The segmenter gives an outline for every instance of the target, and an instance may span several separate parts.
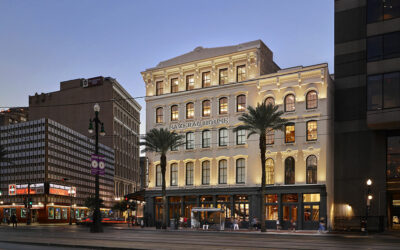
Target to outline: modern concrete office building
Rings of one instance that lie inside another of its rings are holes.
[[[335,229],[359,229],[361,220],[366,218],[368,212],[368,230],[400,229],[400,0],[335,0],[335,151]],[[366,182],[369,178],[373,181],[370,190],[371,199],[369,209],[367,205],[368,188]]]
[[[93,105],[98,102],[101,108],[99,115],[100,120],[104,123],[106,136],[100,138],[100,142],[114,149],[115,151],[115,175],[114,179],[115,183],[115,198],[121,197],[126,194],[136,191],[140,188],[139,130],[140,124],[140,113],[141,107],[123,87],[114,79],[110,77],[97,77],[89,79],[79,79],[61,82],[59,91],[48,93],[37,94],[29,97],[29,113],[30,119],[39,119],[43,117],[49,118],[62,124],[88,137],[92,136],[88,132],[89,118],[94,118]]]
[[[33,203],[32,210],[33,220],[42,223],[49,223],[68,222],[71,208],[72,206],[74,217],[82,217],[87,215],[88,210],[84,203],[86,197],[94,196],[95,190],[95,176],[90,174],[91,166],[91,156],[94,152],[94,140],[87,137],[61,124],[46,118],[32,120],[27,122],[8,125],[0,127],[0,142],[8,152],[7,157],[10,161],[0,162],[0,182],[2,194],[0,198],[0,217],[3,218],[15,212],[20,222],[26,220],[27,212],[23,202],[28,200],[28,184],[30,184],[30,196]],[[99,153],[105,157],[105,175],[100,177],[100,196],[104,201],[106,207],[111,208],[114,200],[114,149],[99,143]]]
[[[168,207],[164,209],[161,203],[161,172],[158,153],[148,153],[149,163],[149,183],[146,192],[146,211],[150,216],[152,222],[160,221],[164,212],[169,213],[169,218],[184,217],[190,219],[191,207],[215,207],[224,208],[226,219],[235,218],[241,220],[241,226],[246,227],[253,216],[260,218],[260,201],[261,166],[259,154],[258,136],[247,137],[246,131],[233,132],[234,128],[242,123],[237,119],[245,112],[248,105],[255,106],[259,103],[266,102],[276,104],[284,113],[283,117],[288,120],[284,131],[271,131],[267,138],[267,177],[266,218],[268,228],[276,228],[276,220],[280,220],[284,229],[288,228],[293,220],[299,229],[316,229],[321,218],[328,219],[329,226],[333,208],[333,147],[332,132],[333,85],[328,70],[327,64],[281,69],[274,63],[272,51],[260,40],[237,45],[213,48],[198,47],[188,53],[160,63],[155,67],[145,70],[142,74],[146,87],[146,127],[147,131],[153,128],[167,128],[185,136],[185,145],[171,151],[167,155],[167,169],[166,174]]]

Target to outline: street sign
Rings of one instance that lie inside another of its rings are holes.
[[[92,156],[91,154],[91,174],[94,175],[98,174],[99,175],[104,175],[105,173],[105,165],[104,156],[98,155],[93,154]]]

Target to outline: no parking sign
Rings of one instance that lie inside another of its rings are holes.
[[[98,155],[93,154],[92,156],[91,154],[91,174],[94,175],[98,174],[99,175],[104,175],[105,173],[105,165],[104,156]]]

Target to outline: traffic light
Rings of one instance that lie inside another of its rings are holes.
[[[33,204],[32,200],[30,198],[29,200],[29,208],[31,208]]]
[[[23,197],[23,199],[24,207],[27,208],[27,202],[26,197]]]

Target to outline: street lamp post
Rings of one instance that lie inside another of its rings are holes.
[[[96,172],[95,179],[95,207],[93,215],[93,221],[90,232],[94,233],[103,232],[102,226],[101,223],[101,218],[99,196],[99,174],[100,173]],[[104,124],[100,121],[98,117],[100,111],[100,107],[97,103],[94,105],[95,117],[93,120],[91,118],[90,120],[88,132],[91,133],[95,132],[95,155],[98,155],[98,151],[99,151],[98,147],[99,129],[99,125],[100,123],[101,127],[100,135],[103,136],[105,135],[104,128]],[[93,129],[93,121],[95,126],[94,127],[94,132]]]
[[[369,211],[371,203],[371,201],[373,197],[371,191],[372,180],[370,179],[368,179],[366,183],[367,187],[366,204],[366,211],[365,228],[365,233],[368,234],[368,228],[367,230],[368,221]]]
[[[71,187],[68,191],[68,192],[70,196],[70,212],[69,221],[69,225],[72,225],[72,216],[74,213],[72,211],[73,198],[75,194],[75,190]]]

